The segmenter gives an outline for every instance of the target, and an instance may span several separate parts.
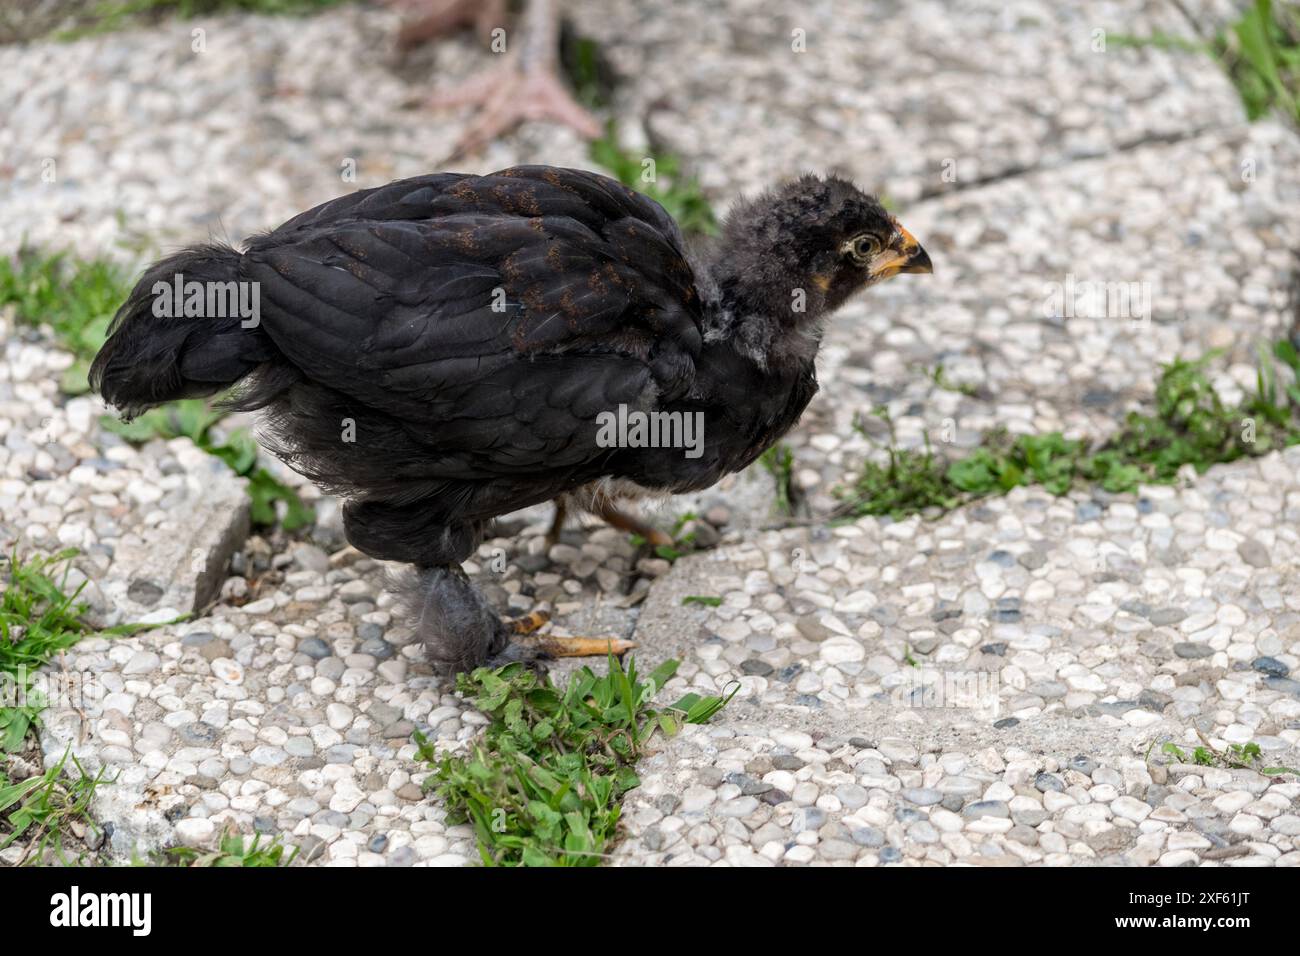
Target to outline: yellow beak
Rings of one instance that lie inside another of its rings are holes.
[[[869,275],[876,280],[887,278],[900,273],[933,273],[933,268],[929,256],[914,237],[904,228],[899,225],[897,240],[872,259],[869,266]]]

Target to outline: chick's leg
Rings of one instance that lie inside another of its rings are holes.
[[[640,518],[617,508],[608,500],[597,503],[592,512],[613,527],[639,536],[655,547],[673,545],[673,539],[669,534],[649,524]]]
[[[514,636],[515,643],[536,649],[546,658],[593,656],[603,656],[609,653],[621,655],[635,646],[631,641],[610,637],[569,637],[538,633],[550,620],[550,615],[542,611],[533,611],[523,617],[506,621],[507,627]]]
[[[436,94],[427,101],[435,108],[455,108],[469,105],[479,107],[479,113],[462,134],[453,152],[454,158],[470,155],[520,123],[531,120],[547,120],[567,126],[589,140],[600,136],[600,125],[588,110],[579,104],[560,77],[559,50],[559,23],[553,0],[529,0],[517,39],[507,33],[505,61],[491,72],[472,79],[456,88]]]
[[[548,549],[554,546],[559,541],[568,517],[568,511],[569,495],[561,495],[554,499],[555,513],[550,527],[545,537],[545,542]]]
[[[414,15],[403,23],[398,34],[397,45],[399,51],[407,51],[430,40],[453,33],[461,28],[472,26],[485,42],[491,39],[492,30],[505,27],[506,16],[506,0],[394,0],[394,5],[415,11]]]
[[[534,633],[546,623],[546,615],[534,614],[517,621],[504,621],[496,615],[460,567],[450,565],[417,568],[414,579],[407,583],[405,599],[418,635],[424,644],[429,661],[443,675],[471,671],[480,666],[496,667],[519,661],[539,668],[545,659],[573,656],[602,656],[609,653],[622,654],[633,646],[630,642],[616,638],[567,637]]]

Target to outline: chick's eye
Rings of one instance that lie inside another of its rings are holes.
[[[881,251],[881,242],[874,236],[867,234],[856,237],[852,240],[850,248],[851,254],[857,261],[867,261]]]

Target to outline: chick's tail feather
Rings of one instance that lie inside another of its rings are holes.
[[[280,356],[260,323],[260,297],[254,285],[241,278],[241,253],[226,244],[194,245],[155,263],[144,274],[111,322],[108,338],[91,365],[90,385],[129,419],[149,407],[177,399],[210,396],[232,386]],[[193,296],[201,295],[202,307]],[[240,400],[239,405],[257,404]]]

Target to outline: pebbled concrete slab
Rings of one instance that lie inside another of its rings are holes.
[[[680,656],[684,664],[664,692],[718,693],[738,682],[738,696],[709,726],[683,733],[643,763],[647,784],[629,796],[624,863],[1046,862],[1062,864],[1100,859],[1143,865],[1161,861],[1178,839],[1154,826],[1126,833],[1151,815],[1170,826],[1248,839],[1258,830],[1222,792],[1270,793],[1282,813],[1300,793],[1294,781],[1243,771],[1182,767],[1159,747],[1169,740],[1189,752],[1204,743],[1222,752],[1254,741],[1264,751],[1262,766],[1295,766],[1300,753],[1300,687],[1268,676],[1274,652],[1290,659],[1300,634],[1300,607],[1288,589],[1300,557],[1300,538],[1272,519],[1295,509],[1300,448],[1216,470],[1186,488],[1146,488],[1137,500],[1098,505],[1079,494],[1064,500],[1024,489],[931,522],[863,520],[841,528],[774,532],[679,562],[652,590],[634,632],[645,665]],[[1299,860],[1283,837],[1242,851],[1262,862]],[[689,593],[723,597],[717,608],[682,604]]]

